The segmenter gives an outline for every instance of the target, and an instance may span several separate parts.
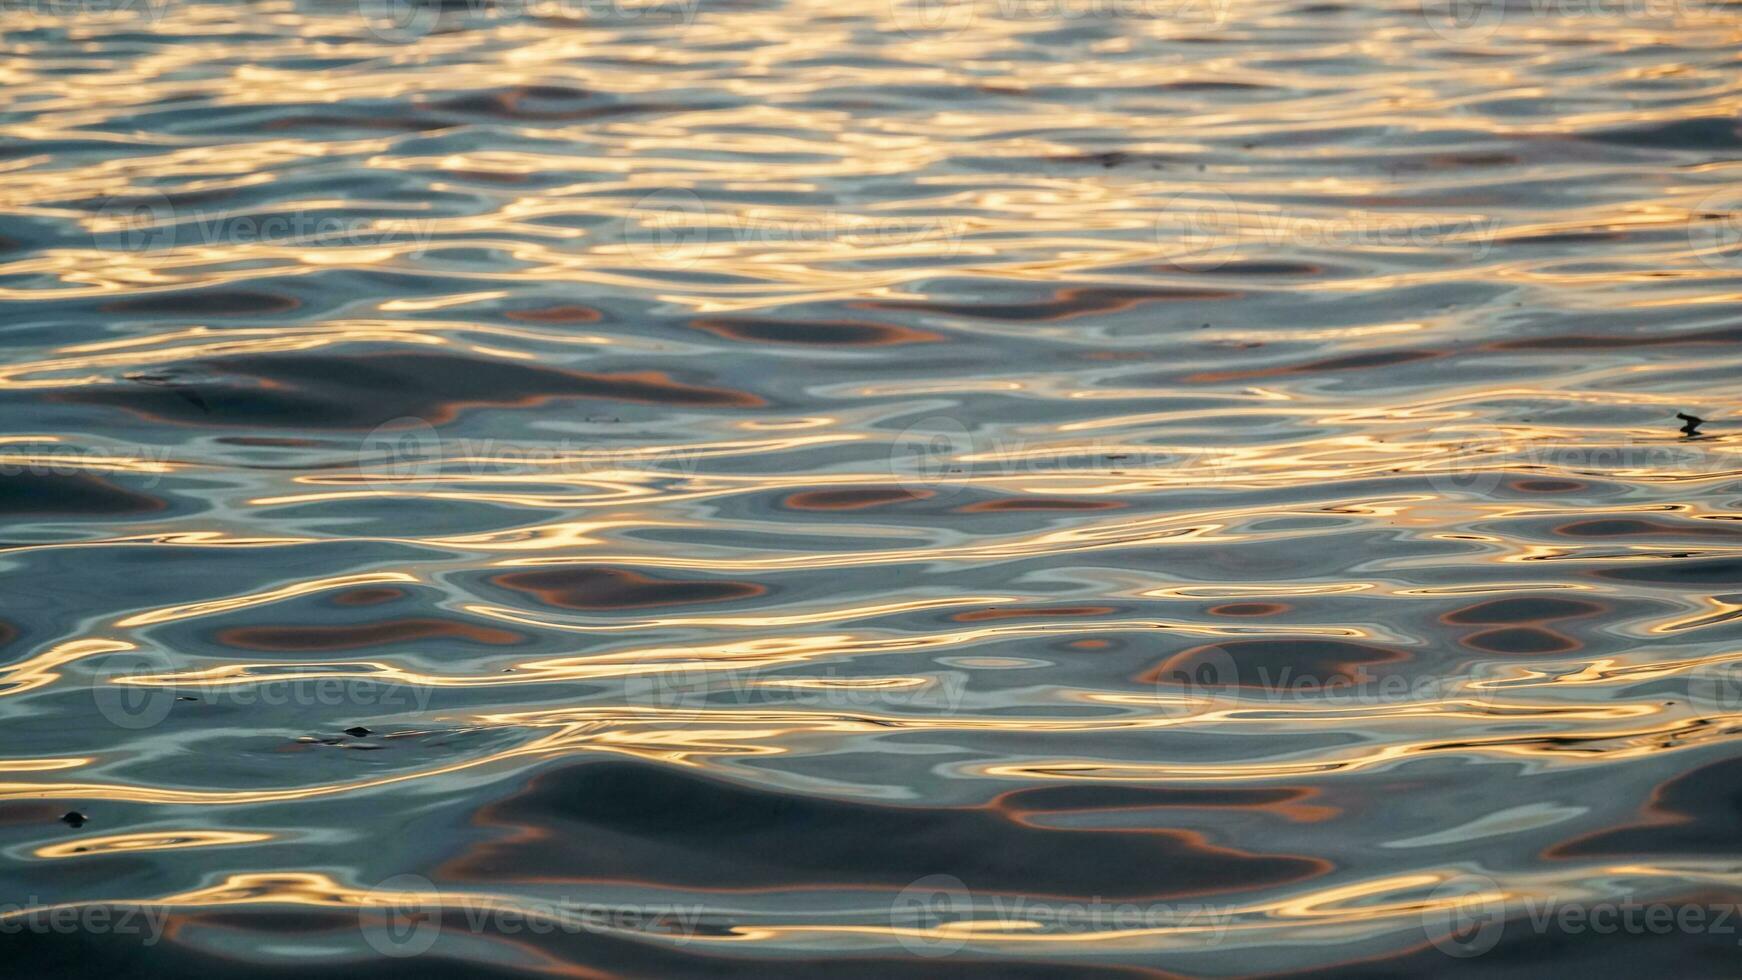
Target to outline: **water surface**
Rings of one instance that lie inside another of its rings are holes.
[[[1742,538],[1736,373],[1742,350],[1742,10],[1722,3],[1433,5],[1278,2],[847,4],[798,0],[612,5],[140,0],[132,5],[8,4],[0,52],[0,569],[0,898],[14,970],[211,976],[1003,976],[1634,972],[1734,975],[1742,829]],[[1599,930],[1582,916],[1629,902],[1703,914],[1700,925]]]

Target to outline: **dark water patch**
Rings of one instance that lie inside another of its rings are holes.
[[[758,396],[729,389],[682,383],[658,372],[586,373],[498,359],[429,353],[393,354],[291,354],[237,357],[187,364],[183,383],[172,387],[125,384],[95,385],[57,391],[53,397],[69,402],[119,408],[149,420],[207,426],[279,426],[303,428],[368,429],[396,419],[418,418],[432,424],[446,423],[469,409],[530,407],[554,400],[583,399],[694,408],[743,408],[764,404]]]
[[[406,590],[390,587],[367,587],[348,590],[334,594],[330,601],[335,605],[345,607],[362,607],[379,605],[406,599],[410,595]]]
[[[1154,87],[1158,90],[1162,91],[1196,93],[1273,91],[1275,87],[1266,84],[1210,79],[1195,79],[1164,83]]]
[[[1671,521],[1623,518],[1604,518],[1568,523],[1555,528],[1555,533],[1571,537],[1593,537],[1598,538],[1660,535],[1679,537],[1690,536],[1733,537],[1742,536],[1742,528],[1727,523],[1705,520]]]
[[[103,306],[104,312],[196,316],[246,317],[288,313],[297,310],[301,304],[295,297],[273,293],[239,289],[214,289],[154,294],[114,301]]]
[[[1243,617],[1271,616],[1290,611],[1291,607],[1281,603],[1228,603],[1209,608],[1208,612],[1213,615]]]
[[[1546,854],[1552,858],[1603,857],[1643,858],[1652,855],[1734,856],[1742,852],[1742,759],[1728,759],[1708,764],[1672,779],[1652,794],[1639,821],[1616,829],[1602,831],[1557,845]]]
[[[1570,618],[1592,616],[1605,610],[1595,603],[1551,597],[1529,596],[1485,601],[1448,613],[1441,618],[1442,622],[1457,625],[1509,625],[1543,623]]]
[[[21,473],[0,476],[0,514],[17,517],[52,517],[58,519],[101,519],[129,515],[141,515],[165,510],[168,505],[163,499],[127,490],[101,477],[83,474]]]
[[[1628,126],[1585,134],[1583,138],[1592,141],[1644,148],[1690,151],[1717,151],[1742,149],[1742,120],[1733,115],[1679,119],[1640,126]]]
[[[1170,162],[1169,158],[1122,151],[1104,151],[1102,152],[1057,156],[1045,158],[1044,163],[1072,166],[1079,165],[1092,165],[1107,169],[1123,167],[1145,167],[1149,169],[1158,169]]]
[[[965,623],[999,621],[1016,619],[1086,617],[1112,616],[1119,612],[1118,607],[1105,605],[1093,606],[1041,607],[1014,608],[1010,607],[997,607],[981,610],[958,613],[950,617],[952,621]]]
[[[1234,299],[1242,294],[1232,291],[1157,287],[1151,288],[1074,287],[1057,290],[1050,299],[1016,303],[997,301],[970,302],[910,301],[872,301],[855,304],[868,309],[918,312],[981,319],[1023,322],[1068,320],[1093,314],[1123,312],[1154,303],[1210,302]]]
[[[1719,559],[1686,559],[1663,562],[1630,562],[1594,572],[1598,577],[1618,581],[1670,586],[1713,587],[1731,587],[1742,585],[1742,559],[1723,558]]]
[[[219,631],[213,639],[221,645],[253,650],[276,652],[327,652],[385,646],[437,639],[495,646],[520,645],[531,640],[525,633],[435,618],[414,618],[372,623],[325,626],[288,625],[236,627]]]
[[[1332,270],[1325,264],[1306,262],[1246,260],[1236,260],[1213,266],[1188,266],[1186,270],[1194,275],[1239,277],[1246,276],[1259,278],[1272,277],[1288,277],[1309,278],[1322,277]]]
[[[1497,239],[1494,244],[1505,246],[1557,245],[1585,244],[1626,241],[1630,236],[1625,232],[1604,231],[1594,232],[1567,232],[1521,236],[1510,236]]]
[[[590,307],[575,305],[561,305],[541,308],[510,310],[505,314],[509,319],[524,322],[547,324],[571,324],[592,323],[600,321],[603,315],[601,311]]]
[[[320,448],[331,444],[324,440],[293,437],[231,436],[221,436],[213,440],[219,444],[258,448]],[[133,380],[130,376],[127,380]]]
[[[995,799],[991,805],[1020,824],[1045,829],[1061,827],[1062,820],[1093,815],[1095,827],[1120,826],[1139,830],[1169,819],[1163,811],[1198,811],[1219,819],[1228,816],[1220,811],[1241,811],[1273,817],[1289,823],[1319,823],[1341,815],[1341,809],[1324,803],[1316,789],[1297,787],[1243,788],[1204,788],[1092,785],[1046,787],[1012,792]]]
[[[807,491],[790,495],[783,500],[782,505],[790,509],[820,511],[854,511],[886,507],[891,505],[921,501],[934,497],[933,491],[875,487],[860,487],[829,490]]]
[[[741,889],[810,885],[858,885],[900,889],[945,867],[974,891],[1154,898],[1206,894],[1305,880],[1328,870],[1321,861],[1284,855],[1255,855],[1214,846],[1193,833],[1168,829],[1075,831],[1039,830],[1016,823],[989,807],[905,807],[843,802],[786,792],[774,793],[659,767],[606,763],[568,767],[543,775],[521,795],[491,807],[479,818],[484,826],[518,828],[520,839],[483,845],[450,870],[458,877],[645,880],[655,873],[659,880],[706,888]],[[838,846],[843,833],[856,842],[850,849]]]
[[[56,801],[14,801],[0,802],[0,827],[39,827],[57,820],[64,809],[63,805]]]
[[[727,339],[738,341],[831,346],[889,346],[937,342],[944,338],[933,332],[900,326],[859,321],[791,321],[766,318],[709,318],[693,321],[694,327]]]
[[[552,85],[519,85],[500,89],[475,91],[429,100],[423,103],[424,109],[457,116],[542,122],[573,122],[668,111],[681,108],[693,111],[708,108],[703,105],[681,107],[668,103],[624,100],[616,94]]]
[[[1493,653],[1519,655],[1546,655],[1572,653],[1583,649],[1583,644],[1565,635],[1549,629],[1534,627],[1512,627],[1478,632],[1461,639],[1460,643],[1470,648]]]
[[[1581,481],[1553,479],[1532,478],[1509,481],[1507,486],[1516,491],[1537,494],[1565,494],[1583,491],[1589,488],[1589,484]]]
[[[561,566],[544,570],[503,574],[489,579],[494,584],[533,595],[547,605],[578,610],[620,610],[731,601],[763,595],[768,591],[765,586],[744,582],[655,578],[631,570],[590,566]]]
[[[1495,350],[1545,350],[1624,349],[1646,347],[1664,347],[1694,344],[1728,344],[1742,342],[1742,325],[1705,330],[1681,332],[1653,327],[1647,333],[1629,334],[1559,335],[1523,338],[1493,342],[1488,347]]]

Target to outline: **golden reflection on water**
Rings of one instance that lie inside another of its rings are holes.
[[[0,458],[13,600],[0,610],[0,706],[19,738],[0,761],[0,846],[52,909],[115,903],[174,909],[190,949],[211,909],[546,908],[510,874],[475,892],[443,878],[456,862],[514,843],[578,905],[618,895],[585,848],[652,844],[637,886],[705,900],[719,924],[684,941],[766,963],[941,943],[1049,964],[1236,968],[1241,948],[1291,948],[1307,967],[1414,954],[1425,921],[1468,905],[1741,888],[1717,818],[1687,803],[1684,779],[1726,794],[1741,711],[1737,509],[1738,95],[1733,8],[1682,4],[1668,18],[1518,9],[1485,37],[1414,4],[1354,7],[1258,1],[1145,17],[991,4],[841,6],[793,0],[608,17],[447,5],[429,32],[400,38],[346,4],[154,4],[152,18],[9,9],[0,288],[8,319]],[[1011,885],[973,883],[973,915],[924,927],[890,915],[889,883],[850,863],[897,811],[952,825],[1014,792],[1057,793],[1053,853],[1085,898],[1132,838],[1165,838],[1225,870],[1223,918],[1107,929],[980,913]],[[690,814],[719,837],[535,798],[508,834],[496,810],[571,766],[864,809],[810,819],[837,835],[829,862],[807,858],[804,810],[770,857],[749,838],[765,810]],[[499,959],[591,976],[566,953],[492,935]],[[768,884],[696,886],[694,846]],[[1246,880],[1235,859],[1311,864],[1311,880]],[[91,830],[64,831],[41,800],[90,810]],[[428,890],[370,885],[397,872],[429,875]],[[1712,420],[1685,435],[1677,411]]]

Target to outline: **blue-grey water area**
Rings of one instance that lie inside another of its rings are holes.
[[[735,1],[45,0],[6,5],[0,43],[0,946],[12,975],[262,977],[827,977],[1736,975],[1742,889],[1742,8],[1727,2],[1426,4],[1239,0]]]

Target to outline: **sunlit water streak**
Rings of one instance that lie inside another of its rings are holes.
[[[592,3],[190,2],[7,5],[0,59],[0,510],[7,518],[0,668],[0,925],[20,940],[13,968],[250,975],[317,968],[358,975],[1047,975],[1643,969],[1732,976],[1736,925],[1600,931],[1542,911],[1653,902],[1714,917],[1742,896],[1736,733],[1742,725],[1742,406],[1734,384],[1742,335],[1742,8],[1723,3],[1344,6],[1295,2]]]

